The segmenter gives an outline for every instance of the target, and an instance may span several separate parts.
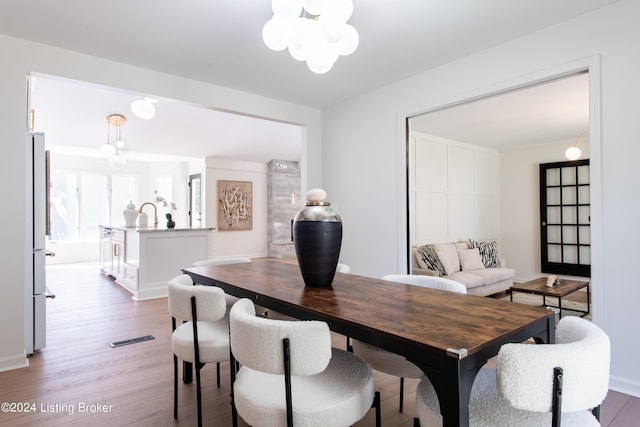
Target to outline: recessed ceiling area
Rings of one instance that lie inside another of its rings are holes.
[[[161,160],[183,158],[204,158],[210,156],[225,159],[265,163],[273,159],[299,161],[301,149],[301,126],[278,122],[219,111],[174,100],[155,97],[151,94],[143,95],[67,79],[38,75],[30,79],[31,107],[34,111],[34,130],[45,132],[47,146],[54,150],[85,155],[100,155],[100,145],[107,141],[107,117],[111,114],[122,114],[128,119],[122,127],[122,134],[125,145],[120,151],[127,159]],[[149,96],[157,100],[155,116],[149,120],[140,119],[131,112],[130,103],[144,96]]]
[[[568,140],[576,140],[585,130],[589,129],[589,76],[586,72],[519,89],[423,114],[410,119],[411,130],[439,137],[500,150],[530,145]]]

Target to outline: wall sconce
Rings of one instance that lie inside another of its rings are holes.
[[[578,147],[578,145],[582,140],[589,132],[589,130],[585,130],[580,136],[574,145],[574,146],[570,147],[566,150],[565,155],[568,160],[573,161],[579,159],[581,155],[581,151]]]

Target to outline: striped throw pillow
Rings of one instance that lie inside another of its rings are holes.
[[[481,257],[484,265],[488,268],[495,267],[499,267],[497,245],[497,241],[471,241],[472,248],[478,248]]]

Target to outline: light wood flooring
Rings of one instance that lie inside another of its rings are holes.
[[[179,384],[179,418],[173,419],[172,355],[170,340],[171,326],[165,299],[136,302],[131,299],[131,294],[100,273],[96,263],[47,267],[48,287],[57,297],[47,301],[48,316],[47,347],[30,357],[30,367],[0,373],[0,402],[12,402],[19,406],[25,404],[31,412],[13,413],[0,412],[0,426],[191,426],[196,425],[195,384]],[[228,366],[225,362],[222,366],[222,385],[218,389],[215,384],[215,366],[208,366],[203,369],[204,426],[231,426]],[[412,427],[416,380],[406,380],[405,385],[405,413],[397,413],[399,379],[376,372],[376,386],[382,395],[383,425],[387,427]],[[640,400],[611,390],[602,408],[602,425],[614,427],[637,426],[640,419]],[[153,334],[154,340],[113,348],[108,343]],[[355,426],[374,426],[373,410]],[[336,335],[333,343],[343,348],[346,338]]]

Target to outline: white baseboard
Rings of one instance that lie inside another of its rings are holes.
[[[28,367],[29,365],[28,359],[24,354],[12,356],[0,358],[0,372],[2,372],[16,369]]]
[[[639,398],[640,398],[640,382],[634,381],[629,380],[625,378],[614,376],[610,376],[610,381],[609,388],[615,391]]]

